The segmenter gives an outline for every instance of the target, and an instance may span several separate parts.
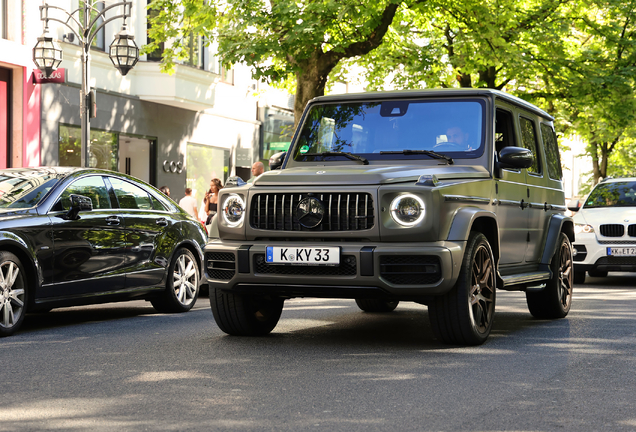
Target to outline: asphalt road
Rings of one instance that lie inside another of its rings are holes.
[[[480,347],[462,348],[445,346],[435,341],[429,325],[426,307],[403,302],[392,314],[361,313],[352,300],[299,299],[286,302],[281,321],[271,336],[260,338],[229,337],[220,331],[214,323],[206,298],[200,298],[194,310],[186,314],[157,314],[145,301],[55,310],[47,314],[29,315],[20,333],[0,340],[0,431],[43,430],[170,430],[287,431],[310,430],[382,431],[405,430],[430,431],[555,431],[636,430],[636,275],[611,274],[605,279],[588,278],[587,284],[576,287],[572,310],[566,319],[551,321],[533,319],[527,310],[523,293],[498,292],[494,329],[489,340]]]

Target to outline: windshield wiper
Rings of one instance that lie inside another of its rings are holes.
[[[347,152],[321,152],[319,153],[306,153],[301,155],[304,156],[343,156],[349,159],[362,162],[364,165],[368,165],[369,163],[367,159],[361,156]]]
[[[423,154],[431,157],[437,159],[441,159],[445,160],[449,164],[453,164],[454,162],[452,158],[448,156],[432,151],[428,150],[410,150],[406,150],[396,151],[381,151],[379,155],[388,154],[395,154],[412,155],[416,155]]]

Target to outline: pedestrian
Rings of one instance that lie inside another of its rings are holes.
[[[196,199],[192,195],[192,188],[185,188],[185,196],[179,201],[179,205],[185,210],[192,216],[196,218],[197,216],[197,206]]]
[[[167,196],[170,197],[170,189],[166,186],[162,186],[158,189]]]
[[[206,225],[210,224],[212,217],[217,213],[218,207],[218,195],[219,191],[223,188],[221,181],[217,178],[213,178],[211,181],[209,190],[206,194],[204,198],[204,205],[207,216],[206,221]]]
[[[264,171],[264,164],[260,161],[258,161],[253,164],[251,169],[252,175],[253,178],[260,176]]]

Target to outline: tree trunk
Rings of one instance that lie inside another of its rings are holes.
[[[295,127],[298,125],[305,107],[310,100],[316,97],[324,95],[325,88],[329,73],[332,69],[336,66],[337,62],[329,62],[325,55],[318,50],[311,58],[297,63],[300,67],[296,75],[296,92],[294,104],[294,113]]]

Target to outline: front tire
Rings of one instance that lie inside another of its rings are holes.
[[[377,299],[355,299],[356,304],[362,311],[369,312],[390,312],[394,310],[398,305],[400,301],[389,301]]]
[[[198,264],[192,252],[185,248],[180,248],[175,253],[168,272],[166,287],[165,291],[157,298],[151,299],[151,303],[156,310],[163,313],[179,313],[188,311],[195,305],[199,292],[199,277],[200,273]]]
[[[600,278],[607,277],[608,273],[608,271],[596,270],[589,270],[588,273],[590,277],[598,277]]]
[[[471,232],[467,244],[458,280],[455,285],[447,294],[435,297],[429,306],[429,318],[434,332],[438,339],[447,344],[466,345],[479,345],[486,341],[490,333],[494,318],[496,294],[496,273],[493,253],[486,237],[478,232]]]
[[[572,248],[568,237],[564,233],[560,233],[559,245],[550,265],[552,273],[552,278],[547,282],[546,286],[543,290],[536,292],[526,292],[526,297],[529,310],[532,315],[537,318],[552,319],[562,318],[566,316],[570,310],[572,298],[574,279],[574,270],[572,256]]]
[[[19,329],[23,321],[26,312],[27,298],[27,290],[25,274],[23,267],[19,259],[13,253],[2,251],[0,254],[0,337],[9,336]]]
[[[574,270],[573,283],[578,285],[579,284],[584,284],[585,282],[586,276],[586,272],[584,271],[585,270],[581,271]]]
[[[225,292],[218,288],[210,286],[209,298],[213,316],[219,328],[227,334],[239,336],[262,336],[270,333],[275,327],[280,319],[284,302],[281,298],[269,296],[261,296],[241,295],[229,292]]]

